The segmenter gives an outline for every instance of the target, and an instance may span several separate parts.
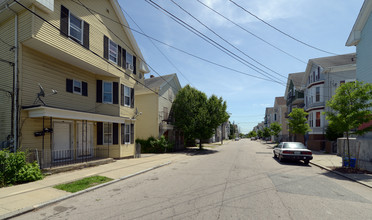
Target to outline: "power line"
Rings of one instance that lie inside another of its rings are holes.
[[[90,10],[99,15],[128,29],[136,33],[144,36],[150,39],[166,46],[173,49],[178,51],[187,55],[203,61],[222,68],[235,72],[251,77],[267,81],[273,82],[273,80],[272,80],[243,72],[217,63],[209,60],[205,58],[200,57],[196,55],[183,50],[179,48],[173,46],[157,39],[153,37],[139,31],[123,24],[122,24],[115,20],[90,8]],[[74,3],[79,4],[79,3],[73,1]]]
[[[152,38],[147,37],[148,39],[152,44],[166,59],[183,77],[186,81],[188,81],[191,86],[192,84],[188,79],[182,72],[182,71],[178,69],[172,61],[167,57],[153,41],[153,40],[150,39]],[[128,13],[119,5],[121,9],[132,21],[139,29],[142,33],[145,33],[141,28],[129,14],[130,13]]]
[[[275,82],[282,85],[285,83],[281,82],[280,82],[270,77],[275,77],[263,70],[251,63],[237,55],[210,38],[194,28],[182,20],[151,0],[144,0],[148,3],[157,9],[168,15],[171,19],[175,21],[182,26],[207,42],[212,45],[226,54],[244,65],[260,74],[265,76]],[[252,68],[255,67],[256,69]],[[261,72],[257,71],[260,70]]]
[[[267,41],[261,37],[248,30],[235,22],[228,18],[222,14],[204,3],[199,0],[195,0],[207,8],[224,18],[238,27],[248,33],[260,40],[274,48],[291,57],[297,60],[302,63],[307,64],[307,62],[302,60],[291,54],[283,50],[271,43]]]
[[[284,76],[275,71],[261,63],[241,50],[231,43],[225,39],[220,35],[213,30],[198,19],[189,12],[182,7],[173,0],[170,1],[177,6],[183,11],[193,18],[199,23],[202,25],[218,37],[225,42],[235,49],[237,50],[255,62],[263,67],[284,78],[288,78]]]
[[[130,49],[129,45],[126,44],[124,40],[117,36],[115,32],[114,32],[105,24],[95,15],[97,14],[92,13],[92,11],[79,0],[77,0],[80,4],[83,7],[89,12],[104,26],[112,33],[123,43],[127,46],[128,49]],[[153,68],[144,60],[136,54],[138,58],[151,68],[157,75],[171,87],[177,90],[176,88],[175,88],[166,80]],[[164,98],[170,102],[172,103],[171,101],[164,97],[162,98]],[[130,50],[132,51],[135,55],[135,51]],[[146,88],[150,89],[149,87],[145,86]],[[70,0],[74,2],[76,1],[72,0]],[[159,93],[156,94],[160,95]]]
[[[298,39],[290,35],[279,29],[267,22],[262,19],[256,15],[249,11],[245,8],[232,0],[228,0],[238,7],[249,14],[262,22],[272,28],[286,36],[306,46],[322,52],[333,55],[337,55],[337,54],[330,52],[324,50],[317,47],[313,46]]]
[[[105,61],[110,65],[114,67],[116,69],[128,76],[128,77],[132,79],[136,82],[142,85],[151,91],[158,95],[160,94],[158,93],[147,86],[143,83],[134,78],[129,74],[125,72],[112,63],[103,58],[99,55],[90,49],[86,49],[89,51],[94,55],[101,59]],[[14,0],[14,2],[15,2],[31,13],[45,22],[55,29],[60,32],[60,29],[54,25],[52,24],[44,18],[37,13],[28,8],[22,4],[17,0]],[[164,99],[169,101],[168,99],[162,96],[159,97],[165,98]]]

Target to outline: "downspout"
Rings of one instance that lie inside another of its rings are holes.
[[[13,142],[14,148],[14,152],[16,152],[18,145],[18,116],[19,118],[18,111],[18,17],[17,13],[10,8],[9,5],[6,5],[6,8],[13,12],[15,15],[15,22],[14,27],[15,31],[14,35],[15,40],[14,47],[15,52],[14,57],[14,72],[13,99],[13,110],[14,110],[13,114],[14,116],[13,121],[14,125],[13,129],[14,137],[14,144]]]

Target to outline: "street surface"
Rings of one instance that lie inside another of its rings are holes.
[[[258,142],[244,139],[210,149],[201,154],[191,155],[185,159],[155,170],[60,202],[18,217],[15,219],[167,219],[372,219],[372,190],[366,187],[312,165],[305,165],[300,162],[288,162],[280,163],[273,158],[272,149]]]

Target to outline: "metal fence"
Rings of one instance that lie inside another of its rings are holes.
[[[30,162],[37,161],[42,169],[60,166],[64,166],[72,164],[81,163],[100,159],[109,158],[109,147],[102,147],[98,148],[94,148],[81,150],[82,149],[60,150],[51,150],[49,149],[41,151],[36,149],[28,152],[27,156],[27,160]]]

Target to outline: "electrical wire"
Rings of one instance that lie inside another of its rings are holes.
[[[192,84],[188,79],[182,72],[182,71],[178,69],[175,64],[167,57],[153,41],[151,38],[147,37],[147,38],[152,44],[163,56],[172,66],[176,69],[189,84],[192,85]],[[121,9],[131,20],[139,29],[144,35],[145,33],[142,29],[129,14],[128,12],[127,12],[119,5]]]
[[[302,63],[307,64],[307,62],[302,60],[295,56],[283,50],[271,43],[267,41],[261,37],[257,35],[245,28],[228,18],[219,12],[207,5],[201,1],[199,0],[195,0],[204,6],[217,14],[227,20],[241,29],[246,32],[250,34],[260,40],[272,47],[289,56],[293,58]]]
[[[168,47],[178,51],[187,55],[195,58],[213,65],[229,70],[235,72],[240,73],[240,74],[255,78],[271,82],[273,82],[273,80],[272,80],[243,72],[217,63],[209,60],[205,58],[200,57],[194,54],[188,52],[179,48],[173,46],[157,39],[153,37],[139,31],[130,27],[120,23],[113,19],[90,8],[90,10],[99,15],[128,29],[136,33],[144,36],[150,39]],[[74,1],[73,1],[74,3],[78,4],[80,4]]]
[[[267,22],[262,19],[245,8],[234,1],[232,0],[228,0],[231,2],[235,5],[240,8],[244,11],[257,19],[265,24],[279,32],[288,37],[306,46],[311,48],[322,52],[325,53],[333,55],[338,55],[335,53],[329,52],[325,50],[319,48],[311,45],[292,36],[279,29]]]
[[[162,96],[157,92],[150,88],[140,81],[136,79],[129,74],[125,72],[112,63],[102,57],[93,51],[89,49],[88,49],[92,54],[107,62],[108,64],[112,66],[119,71],[123,73],[127,76],[132,79],[136,82],[142,85],[154,93],[158,95],[164,99],[169,101],[168,99]],[[45,22],[55,29],[60,32],[60,29],[54,25],[52,24],[40,15],[25,6],[17,0],[14,0],[14,3],[15,2],[31,13]]]
[[[251,69],[264,76],[265,76],[275,82],[284,86],[284,83],[274,79],[275,77],[251,63],[232,52],[207,36],[194,28],[182,20],[151,0],[146,0],[144,1],[151,5],[155,8],[161,11],[179,24],[184,27],[188,30],[200,37],[207,42],[223,52],[234,59]]]
[[[164,81],[171,87],[176,90],[178,89],[176,88],[175,88],[166,80],[153,68],[143,59],[134,52],[136,51],[131,50],[128,44],[118,36],[117,35],[117,34],[108,27],[104,22],[99,19],[98,18],[92,11],[79,0],[77,0],[80,4],[83,7],[89,12],[104,26],[114,35],[125,45],[126,45],[129,50],[135,54],[138,58],[139,59],[143,62],[148,66],[149,66],[151,70],[152,70]],[[168,101],[172,103],[171,101],[167,99]],[[70,0],[73,1],[74,3],[74,0]],[[160,95],[159,93],[158,95]]]
[[[263,67],[267,69],[281,77],[286,78],[288,77],[286,77],[268,67],[255,59],[244,52],[234,45],[217,33],[212,29],[206,25],[181,6],[178,4],[173,0],[170,1],[177,6],[183,11],[193,18],[199,23],[210,31],[214,34],[219,38],[228,44],[232,47],[237,50],[243,54],[247,57]]]

